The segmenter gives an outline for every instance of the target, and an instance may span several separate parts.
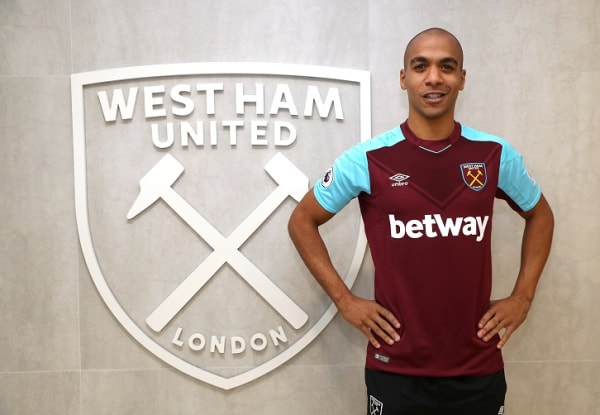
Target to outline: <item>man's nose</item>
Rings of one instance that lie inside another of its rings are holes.
[[[440,69],[436,67],[432,66],[428,69],[427,75],[425,81],[428,85],[436,85],[440,83],[442,81],[442,77]]]

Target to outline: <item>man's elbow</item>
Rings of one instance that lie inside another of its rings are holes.
[[[296,206],[296,207],[292,212],[289,218],[287,226],[288,233],[291,238],[294,239],[294,237],[297,233],[298,226],[299,222],[299,217],[298,206]]]
[[[288,221],[288,232],[293,239],[303,233],[315,231],[323,224],[332,218],[335,214],[329,212],[322,207],[316,200],[310,191],[298,204],[292,212]]]

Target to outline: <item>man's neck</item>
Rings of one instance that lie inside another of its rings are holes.
[[[417,137],[423,140],[441,140],[449,137],[454,130],[455,124],[454,119],[448,119],[428,120],[412,117],[409,116],[407,122],[410,129]]]

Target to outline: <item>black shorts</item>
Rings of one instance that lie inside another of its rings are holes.
[[[368,398],[367,415],[502,415],[504,411],[504,400],[506,393],[506,386],[505,375],[503,370],[490,375],[479,377],[426,377],[401,375],[366,369],[365,376]]]

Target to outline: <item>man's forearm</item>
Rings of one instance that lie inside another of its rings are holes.
[[[316,218],[310,215],[309,207],[300,206],[293,212],[288,225],[288,230],[291,238],[301,258],[310,272],[336,304],[346,295],[351,292],[344,283],[342,279],[334,268],[327,249],[318,229],[323,220],[329,220],[326,216],[320,218]]]
[[[504,334],[496,346],[501,349],[506,343],[514,331],[518,329],[525,319],[528,313],[535,294],[536,288],[549,254],[552,240],[554,222],[552,212],[543,195],[537,205],[530,211],[526,212],[521,215],[526,221],[522,243],[520,270],[511,296],[505,299],[493,301],[489,309],[483,316],[479,322],[477,335],[487,342],[505,328]]]
[[[522,242],[520,271],[514,287],[512,295],[519,296],[531,302],[534,297],[536,288],[549,255],[552,242],[554,224],[553,213],[544,196],[542,197],[532,212],[523,215],[526,221]]]

